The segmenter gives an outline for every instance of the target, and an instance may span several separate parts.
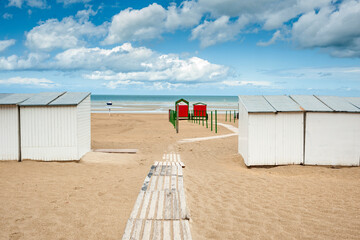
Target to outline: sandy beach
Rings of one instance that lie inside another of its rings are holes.
[[[168,121],[166,114],[113,114],[100,114],[92,114],[92,148],[130,148],[139,150],[138,154],[117,154],[90,152],[83,157],[80,162],[46,162],[26,161],[19,163],[14,161],[0,162],[0,239],[120,239],[143,181],[153,161],[159,161],[164,153],[178,152],[186,166],[184,173],[184,179],[188,207],[191,215],[190,225],[193,239],[360,239],[360,167],[342,168],[303,166],[283,166],[263,168],[247,168],[237,153],[237,136],[190,143],[178,143],[181,139],[216,136],[210,129],[187,121],[181,121],[179,135]],[[219,126],[217,135],[230,134],[230,130]],[[220,116],[219,121],[224,123],[224,116]],[[238,124],[226,122],[234,126]]]

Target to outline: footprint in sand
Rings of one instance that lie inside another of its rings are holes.
[[[12,240],[17,240],[23,237],[25,235],[23,233],[19,232],[13,232],[15,233],[11,233],[9,236],[9,239]]]
[[[15,222],[18,223],[22,222],[26,219],[22,218],[18,218],[20,219],[16,219]]]

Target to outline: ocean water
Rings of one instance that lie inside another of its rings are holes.
[[[110,111],[116,113],[167,113],[169,109],[175,109],[175,101],[176,101],[182,98],[189,101],[191,110],[193,104],[199,102],[207,104],[209,111],[216,110],[221,114],[227,110],[237,110],[238,104],[238,100],[237,96],[188,96],[166,95],[91,95],[91,108],[93,113],[100,113],[109,112],[109,107],[105,104],[110,101],[114,104],[110,107]]]

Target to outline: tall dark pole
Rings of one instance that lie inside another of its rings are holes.
[[[178,112],[179,108],[179,105],[177,105],[176,108],[176,133],[180,132],[179,131],[179,110]]]

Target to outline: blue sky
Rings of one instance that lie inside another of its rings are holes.
[[[323,0],[314,1],[306,0],[256,0],[252,1],[236,0],[158,1],[142,1],[138,0],[116,1],[73,0],[5,0],[0,2],[0,92],[84,91],[90,91],[96,94],[155,94],[228,95],[251,94],[309,94],[351,96],[360,96],[360,0],[339,1]]]

